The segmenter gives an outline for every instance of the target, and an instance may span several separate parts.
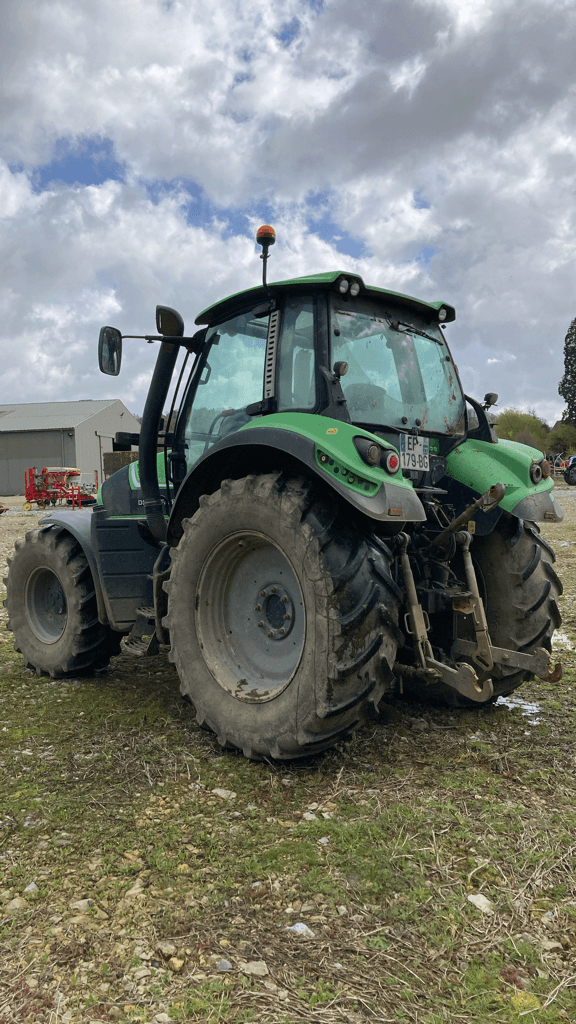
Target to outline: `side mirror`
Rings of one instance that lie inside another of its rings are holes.
[[[122,357],[122,336],[119,330],[109,326],[105,326],[100,329],[98,351],[99,367],[102,372],[108,375],[116,376],[120,373]]]
[[[175,310],[170,307],[158,305],[156,308],[156,322],[158,333],[161,335],[171,337],[182,337],[184,334],[184,322],[182,316]]]

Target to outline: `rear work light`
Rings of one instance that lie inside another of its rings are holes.
[[[354,438],[354,444],[361,458],[366,464],[374,467],[379,466],[392,476],[397,473],[400,467],[400,460],[398,455],[394,450],[388,449],[383,449],[379,444],[364,436],[358,436]]]
[[[360,436],[354,438],[354,444],[360,456],[365,463],[371,466],[375,466],[379,465],[382,454],[382,448],[376,443],[365,437]]]

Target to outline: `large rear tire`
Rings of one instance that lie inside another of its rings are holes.
[[[27,532],[25,539],[16,542],[14,556],[8,560],[9,572],[4,581],[7,588],[8,627],[14,634],[15,650],[23,655],[26,666],[35,670],[38,675],[47,675],[53,678],[85,674],[106,666],[111,657],[119,653],[121,636],[99,622],[94,584],[85,554],[77,541],[62,528],[48,526]]]
[[[348,737],[361,722],[370,703],[376,705],[391,680],[399,634],[397,620],[400,594],[390,575],[391,553],[383,542],[354,528],[347,513],[334,498],[323,498],[308,481],[274,473],[223,482],[219,491],[202,499],[194,518],[184,521],[184,534],[173,556],[171,576],[167,588],[171,654],[181,680],[181,692],[194,703],[199,723],[213,729],[221,745],[240,748],[248,758],[293,759],[316,753]]]

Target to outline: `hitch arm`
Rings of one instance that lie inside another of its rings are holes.
[[[472,537],[468,531],[456,533],[456,542],[461,546],[466,580],[470,593],[468,601],[473,620],[476,637],[476,644],[471,644],[472,650],[468,652],[473,662],[478,665],[481,671],[490,671],[494,665],[493,651],[483,602],[480,596],[475,572],[470,552]]]
[[[485,702],[493,695],[493,688],[491,680],[486,680],[481,684],[473,667],[466,663],[459,662],[453,667],[435,659],[432,647],[428,638],[428,630],[427,619],[418,599],[416,588],[407,550],[410,537],[402,532],[398,537],[400,544],[400,556],[406,594],[407,613],[406,618],[406,629],[414,638],[419,664],[416,668],[396,664],[394,668],[398,674],[421,675],[429,681],[440,680],[469,699],[478,702]]]
[[[467,602],[466,612],[472,615],[477,642],[460,639],[455,640],[451,649],[452,658],[464,655],[470,658],[481,671],[491,671],[495,664],[508,667],[528,670],[537,677],[547,681],[556,682],[562,677],[562,666],[558,664],[553,669],[551,655],[543,648],[538,648],[531,654],[506,649],[492,646],[483,602],[479,593],[475,572],[470,552],[471,536],[468,532],[456,533],[456,542],[461,545],[467,584],[470,592]]]

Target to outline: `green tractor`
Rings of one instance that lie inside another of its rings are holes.
[[[91,510],[53,510],[16,547],[7,578],[7,608],[17,650],[39,675],[76,676],[105,666],[121,648],[148,655],[167,644],[185,697],[194,704],[199,722],[214,731],[222,747],[240,748],[248,758],[293,759],[319,752],[349,737],[384,694],[409,690],[420,699],[443,698],[455,706],[477,706],[509,693],[533,676],[556,682],[562,671],[550,661],[552,634],[560,623],[554,554],[539,532],[538,521],[561,521],[562,509],[552,494],[551,466],[536,449],[497,438],[486,412],[498,397],[487,394],[483,404],[465,396],[442,329],[456,317],[453,307],[367,285],[355,273],[331,272],[266,284],[266,264],[275,233],[267,226],[257,232],[264,262],[263,284],[223,299],[198,315],[196,334],[185,336],[183,318],[169,307],[156,307],[157,334],[144,337],[161,343],[138,435],[116,435],[119,443],[139,445],[139,460],[106,479]],[[100,369],[115,376],[121,370],[122,334],[104,326],[99,341]],[[161,424],[171,383],[177,375],[171,412]]]

